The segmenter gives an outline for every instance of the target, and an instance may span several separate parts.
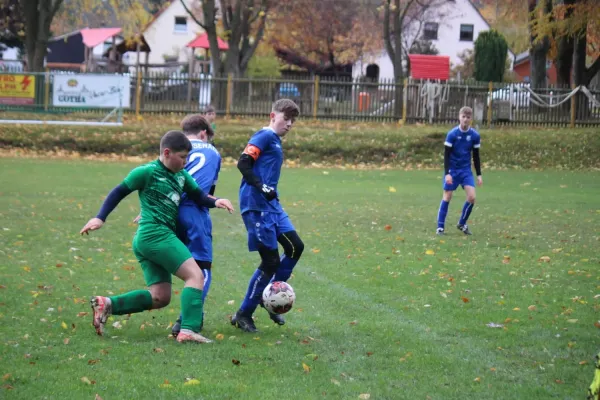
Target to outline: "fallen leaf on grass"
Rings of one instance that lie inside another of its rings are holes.
[[[69,344],[70,340],[69,338],[65,338],[63,341],[64,344],[67,345]]]
[[[8,373],[4,375],[3,378],[4,381],[8,380],[11,376],[11,375],[12,374]]]
[[[395,187],[390,186],[389,189],[388,187],[389,192],[394,193],[398,192],[397,191]]]
[[[186,379],[186,382],[184,382],[184,386],[200,385],[200,381],[199,380],[194,378],[190,379]]]
[[[81,381],[86,384],[90,385],[95,384],[95,381],[90,381],[90,379],[84,376],[84,377],[81,378]]]
[[[554,381],[558,384],[562,384],[565,382],[561,381],[563,380],[557,379]]]
[[[389,225],[385,225],[384,228],[386,231],[390,231],[392,228],[392,226],[388,224]]]
[[[165,379],[163,383],[158,386],[161,388],[171,388],[172,386],[169,382],[169,381]]]
[[[370,399],[370,394],[368,393],[363,393],[359,395],[359,399],[363,400],[367,400]]]
[[[333,378],[331,378],[331,382],[336,385],[339,386],[341,385],[340,382]]]
[[[68,328],[67,324],[63,321],[61,324],[61,327],[64,329],[68,329]]]
[[[577,323],[578,321],[578,319],[568,319],[567,322],[572,323]]]
[[[480,377],[476,377],[474,380],[474,381],[479,383],[480,381],[481,383],[481,378]]]
[[[304,372],[307,373],[309,373],[311,369],[310,368],[307,364],[303,363],[302,362],[302,367]]]
[[[580,360],[579,365],[584,365],[588,364],[588,361],[587,361],[583,360],[585,361],[581,361]]]
[[[534,305],[530,305],[528,308],[529,311],[534,311],[536,310],[536,306]]]
[[[320,252],[320,249],[312,249],[312,252],[316,254]]]
[[[470,300],[469,299],[465,297],[461,297],[461,299],[463,302],[464,303],[468,303]]]
[[[100,397],[98,393],[97,395],[96,393],[95,398],[94,400],[103,400],[102,397]]]
[[[81,317],[86,316],[90,313],[87,312],[79,312],[77,315],[77,317]]]
[[[152,350],[156,353],[162,353],[165,351],[161,348],[155,348]]]
[[[426,255],[434,255],[435,253],[435,251],[430,249],[427,249],[425,252]]]
[[[242,363],[240,361],[236,359],[232,359],[232,363],[237,366],[238,366]]]
[[[224,339],[224,334],[217,334],[216,336],[216,340],[219,340],[220,341]]]
[[[600,329],[600,321],[596,321],[594,324],[594,326]]]
[[[550,262],[551,258],[550,260],[550,257],[546,256],[541,256],[543,257],[540,257],[538,261],[545,262]]]

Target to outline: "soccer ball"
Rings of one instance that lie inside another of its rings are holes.
[[[264,307],[272,314],[284,314],[291,310],[296,297],[293,288],[288,283],[281,281],[276,281],[268,284],[263,292],[262,297]]]

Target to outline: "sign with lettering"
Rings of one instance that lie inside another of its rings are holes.
[[[54,75],[53,80],[53,105],[61,107],[72,107],[113,108],[119,107],[126,108],[130,108],[130,81],[129,76],[115,75],[87,74],[71,74],[67,75]]]
[[[2,74],[0,77],[0,104],[21,105],[30,105],[34,104],[35,96],[35,76],[31,75],[15,74]]]

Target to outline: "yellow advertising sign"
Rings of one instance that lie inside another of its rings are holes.
[[[15,74],[8,74],[6,75],[0,75],[0,104],[13,104],[17,105],[22,104],[34,104],[35,94],[35,76],[31,75]]]

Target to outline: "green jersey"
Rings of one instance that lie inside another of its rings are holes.
[[[198,185],[188,172],[184,169],[179,172],[174,173],[165,167],[158,159],[147,164],[137,167],[130,172],[123,182],[130,190],[138,190],[140,202],[141,210],[140,228],[149,224],[165,226],[174,231],[176,225],[178,214],[178,209],[181,198],[181,194],[184,192],[188,193],[198,189]]]

